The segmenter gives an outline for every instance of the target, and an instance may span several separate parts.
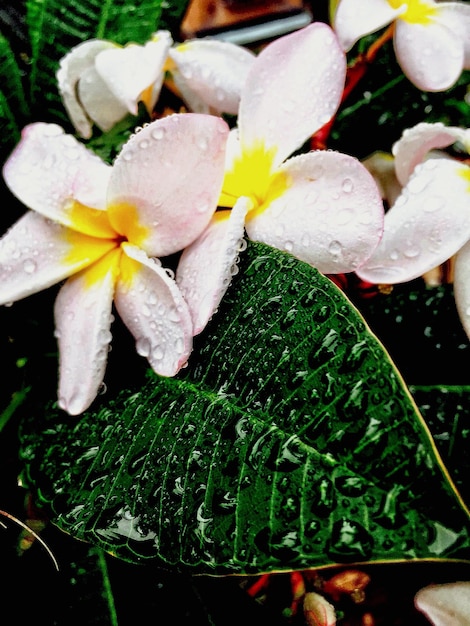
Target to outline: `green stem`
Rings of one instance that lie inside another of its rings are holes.
[[[102,575],[104,591],[109,610],[110,618],[112,626],[118,626],[118,621],[116,609],[113,596],[111,582],[109,576],[107,564],[105,554],[103,550],[97,548],[96,552],[100,569]]]
[[[30,386],[12,394],[11,400],[9,404],[3,411],[0,415],[0,432],[1,432],[15,412],[18,407],[24,402],[31,388]]]

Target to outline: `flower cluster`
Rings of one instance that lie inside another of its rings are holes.
[[[222,93],[237,93],[238,125],[228,134],[228,125],[218,116],[198,113],[176,114],[150,123],[127,143],[113,165],[107,165],[55,125],[37,123],[25,128],[22,140],[3,168],[5,181],[14,194],[31,209],[0,241],[1,302],[10,303],[66,279],[55,302],[55,318],[60,357],[59,405],[73,415],[83,412],[93,400],[104,376],[112,315],[112,303],[136,340],[136,347],[159,375],[174,376],[189,358],[192,337],[202,331],[218,306],[233,273],[245,229],[249,238],[283,249],[327,273],[353,272],[370,257],[382,234],[383,204],[373,177],[356,158],[333,152],[312,152],[288,158],[334,115],[341,101],[346,71],[346,58],[332,29],[324,24],[316,23],[271,43],[256,57],[237,51],[243,81],[218,74]],[[106,129],[120,117],[124,109],[133,111],[140,100],[151,109],[161,84],[166,57],[172,58],[187,91],[198,92],[191,81],[197,65],[206,78],[215,67],[227,67],[227,53],[233,57],[233,47],[210,42],[189,42],[176,47],[172,55],[169,36],[161,33],[145,46],[120,48],[103,41],[85,42],[63,60],[57,77],[65,105],[80,135],[90,135],[90,118]],[[182,251],[174,279],[156,259]],[[207,54],[209,45],[221,56]],[[205,69],[215,59],[215,66],[205,73]],[[307,65],[304,59],[318,59]],[[141,63],[149,57],[154,63]]]
[[[345,51],[361,36],[395,19],[395,47],[407,60],[409,78],[429,89],[441,89],[454,82],[467,63],[468,8],[457,3],[411,2],[405,4],[378,2],[354,12],[348,0],[336,3],[334,29],[319,22],[273,41],[257,54],[234,44],[213,40],[194,40],[175,45],[168,31],[159,31],[144,45],[119,46],[104,40],[89,40],[72,49],[61,61],[57,76],[59,91],[77,134],[89,139],[95,125],[105,131],[143,103],[151,116],[165,80],[173,85],[192,112],[175,114],[153,121],[130,139],[112,166],[103,162],[79,141],[54,124],[35,123],[24,129],[22,140],[4,166],[4,179],[11,190],[30,210],[0,241],[1,302],[7,304],[67,279],[59,292],[55,307],[56,331],[60,355],[59,406],[76,415],[91,405],[104,378],[112,317],[112,303],[136,340],[136,347],[159,375],[174,376],[190,357],[192,337],[203,330],[216,310],[236,268],[244,236],[284,250],[327,274],[354,273],[372,283],[398,283],[420,276],[456,253],[455,274],[456,298],[464,326],[470,335],[470,294],[467,277],[470,224],[465,207],[468,202],[469,170],[465,163],[433,152],[457,142],[468,150],[468,131],[423,123],[405,132],[389,156],[374,155],[363,163],[344,153],[303,148],[312,136],[330,122],[341,104],[347,69]],[[437,32],[457,47],[443,58],[454,61],[420,83],[412,67],[423,67],[424,39],[420,39],[421,60],[412,66],[417,50],[409,33],[431,38]],[[175,274],[163,268],[160,259],[179,253]],[[236,124],[230,130],[220,113],[236,114]],[[383,197],[391,207],[384,217]]]
[[[470,66],[470,4],[429,0],[330,0],[331,26],[318,21],[263,45],[256,51],[215,38],[175,42],[169,31],[159,30],[144,44],[118,45],[110,40],[94,39],[79,43],[60,60],[56,75],[58,91],[74,135],[55,123],[36,121],[24,126],[20,140],[4,164],[3,176],[8,189],[25,207],[25,213],[0,239],[0,305],[9,305],[56,285],[54,314],[59,366],[58,407],[70,415],[80,415],[91,406],[104,382],[115,313],[134,338],[136,351],[160,377],[175,377],[190,360],[195,336],[201,334],[214,316],[230,284],[248,240],[273,246],[329,276],[351,274],[355,280],[386,286],[428,277],[444,262],[452,267],[453,292],[463,329],[470,338],[470,129],[423,121],[403,130],[388,152],[378,151],[362,159],[324,147],[339,108],[356,84],[346,55],[366,36],[384,29],[377,42],[392,41],[398,64],[409,81],[424,92],[447,91]],[[468,624],[469,582],[424,588],[415,596],[416,607],[435,624]],[[149,122],[135,129],[112,163],[105,162],[91,148],[95,137],[146,111]],[[336,624],[335,609],[320,592],[307,591],[302,604],[307,622]],[[169,112],[156,110],[165,89],[177,95],[182,106]],[[372,57],[358,52],[356,60],[366,67]]]
[[[150,115],[153,111],[164,83],[175,85],[192,112],[237,114],[241,87],[255,55],[247,49],[229,42],[194,40],[175,45],[169,31],[157,31],[145,45],[130,44],[123,46],[104,40],[88,40],[76,46],[61,60],[57,75],[58,88],[71,121],[80,137],[91,138],[94,123],[101,131],[108,131],[128,114],[137,115],[139,102],[143,104]]]

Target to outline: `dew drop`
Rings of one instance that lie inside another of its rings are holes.
[[[145,337],[141,337],[136,340],[136,350],[139,355],[144,357],[148,357],[150,353],[151,349],[151,345],[149,339]]]
[[[153,139],[157,140],[161,140],[164,137],[165,133],[165,129],[160,127],[156,127],[151,131],[151,135]]]
[[[328,248],[329,252],[334,255],[339,255],[342,251],[342,246],[340,242],[336,240],[334,240],[329,244]]]
[[[416,257],[420,254],[420,250],[417,246],[410,244],[403,252],[404,256],[407,258],[411,259]]]
[[[153,350],[152,356],[155,361],[160,361],[163,359],[164,355],[164,347],[160,345]]]
[[[353,181],[349,178],[347,178],[343,180],[342,186],[342,190],[346,193],[350,193],[353,191],[354,187]]]
[[[28,274],[32,274],[36,271],[37,267],[36,263],[32,259],[28,259],[24,261],[23,266],[24,271]]]

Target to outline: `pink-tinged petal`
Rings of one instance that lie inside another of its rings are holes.
[[[455,257],[454,270],[454,293],[456,305],[462,325],[469,338],[470,338],[470,242],[467,242],[457,253]]]
[[[390,207],[394,203],[401,192],[402,187],[397,178],[395,168],[395,160],[391,154],[379,151],[378,150],[361,162],[372,175],[377,184],[382,197]]]
[[[304,597],[303,604],[303,610],[306,626],[316,626],[321,624],[323,626],[336,626],[336,614],[334,606],[326,600],[326,598],[315,592],[307,592]]]
[[[450,583],[430,585],[419,590],[415,596],[415,607],[424,614],[434,626],[470,626],[470,582],[466,581],[460,581]]]
[[[244,47],[228,42],[213,40],[191,40],[173,48],[168,52],[175,65],[171,72],[176,85],[181,91],[183,98],[193,111],[203,113],[207,112],[237,114],[242,88],[248,73],[255,59],[254,53]]]
[[[377,31],[394,21],[406,9],[406,5],[394,10],[387,0],[340,0],[335,13],[333,21],[333,27],[339,39],[344,50],[349,51],[357,41],[364,36]]]
[[[417,164],[424,160],[428,152],[435,149],[445,148],[459,141],[470,143],[470,131],[455,127],[447,127],[443,124],[439,122],[434,124],[426,123],[420,123],[413,127],[405,130],[400,138],[394,145],[392,151],[395,158],[395,166],[397,177],[401,185],[405,185]]]
[[[173,115],[151,123],[135,135],[124,147],[115,162],[109,186],[108,203],[108,212],[110,220],[115,229],[132,243],[144,249],[149,256],[166,256],[183,249],[198,237],[208,224],[216,208],[223,178],[226,140],[229,126],[219,117],[189,113]]]
[[[103,381],[111,339],[112,305],[120,252],[116,249],[91,267],[70,278],[61,288],[56,299],[54,312],[59,354],[59,378],[58,403],[61,408],[72,415],[80,414],[88,408],[95,398]]]
[[[59,67],[56,75],[58,83],[58,88],[66,110],[73,124],[77,131],[82,137],[87,139],[91,137],[92,133],[92,126],[88,115],[77,97],[77,86],[85,71],[93,67],[95,59],[99,53],[108,48],[114,47],[115,44],[107,41],[92,39],[84,42],[72,48],[70,52],[60,60]]]
[[[115,246],[112,242],[89,237],[72,231],[33,212],[28,212],[18,220],[0,240],[0,303],[4,304],[18,300],[47,288],[70,276],[92,263]]]
[[[422,275],[448,259],[458,251],[470,237],[470,214],[468,210],[469,192],[469,168],[455,161],[444,159],[433,159],[417,166],[399,198],[390,210],[386,213],[383,238],[371,258],[356,272],[362,279],[374,283],[397,283],[409,281]]]
[[[192,349],[192,323],[189,309],[175,281],[161,265],[147,257],[140,249],[125,243],[123,247],[124,254],[121,263],[121,274],[117,286],[115,297],[115,304],[120,316],[136,340],[136,350],[142,356],[146,357],[155,372],[163,376],[174,376],[186,363]]]
[[[240,105],[238,123],[243,150],[248,152],[263,147],[266,152],[272,154],[274,165],[279,164],[298,148],[316,131],[329,121],[338,108],[344,87],[346,64],[345,56],[333,31],[325,24],[317,22],[274,41],[261,51],[249,71],[242,93]]]
[[[461,41],[464,47],[464,69],[470,69],[470,4],[461,2],[444,2],[436,6],[439,21],[450,29]]]
[[[101,131],[106,132],[125,117],[128,113],[127,107],[109,90],[108,86],[98,73],[95,67],[91,67],[84,72],[77,88],[78,97],[88,116]]]
[[[328,151],[310,152],[310,153],[289,159],[279,171],[285,179],[286,188],[267,205],[248,214],[246,228],[249,237],[288,252],[325,273],[332,274],[352,271],[367,260],[378,243],[382,233],[383,219],[383,205],[378,188],[372,176],[358,160],[343,154]]]
[[[102,210],[106,207],[106,194],[111,168],[72,136],[65,134],[62,128],[54,124],[36,123],[25,127],[22,132],[22,138],[5,164],[3,170],[3,176],[10,190],[29,208],[66,226],[74,227],[72,209],[74,200],[91,208]]]
[[[142,46],[134,44],[130,44],[122,48],[116,47],[105,51],[96,57],[95,66],[99,75],[106,85],[109,91],[126,110],[134,115],[138,113],[138,102],[143,101],[149,113],[152,111],[160,91],[164,76],[164,66],[172,41],[170,33],[166,31],[160,31],[148,42]]]
[[[436,92],[448,89],[457,81],[463,69],[464,61],[464,44],[451,30],[436,20],[425,25],[398,20],[396,26],[394,37],[394,44],[397,60],[405,75],[415,86],[424,91]]]
[[[252,203],[242,196],[231,211],[218,211],[202,235],[183,251],[177,269],[176,280],[192,314],[194,336],[199,334],[204,328],[216,310],[231,281],[232,276],[237,272],[237,263],[239,253],[246,245],[243,239],[245,216]]]

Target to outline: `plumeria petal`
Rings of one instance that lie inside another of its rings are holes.
[[[147,257],[140,249],[125,243],[122,247],[124,253],[121,265],[121,275],[117,285],[115,297],[115,305],[122,319],[136,339],[136,348],[139,354],[146,357],[154,371],[163,376],[173,376],[185,365],[192,348],[192,322],[188,307],[175,281],[159,264]]]
[[[11,191],[28,207],[66,226],[74,227],[74,219],[75,201],[88,207],[101,210],[105,208],[107,187],[111,168],[74,138],[70,135],[66,135],[61,127],[54,124],[37,123],[27,126],[23,131],[21,140],[7,161],[3,169],[4,178]],[[108,219],[102,216],[104,234],[112,235],[112,229],[103,223]]]
[[[406,8],[404,4],[396,9],[386,0],[362,0],[359,2],[356,0],[340,0],[335,13],[333,21],[333,27],[342,45],[344,50],[349,51],[359,39],[380,29],[395,20]]]
[[[20,218],[0,240],[0,303],[3,304],[15,301],[50,287],[92,263],[114,247],[114,243],[108,240],[91,237],[75,232],[30,211]]]
[[[216,310],[237,269],[237,260],[239,252],[246,245],[243,239],[245,216],[252,203],[242,196],[231,211],[218,211],[214,216],[209,225],[200,237],[183,251],[177,269],[176,280],[190,309],[193,321],[194,335],[200,334]]]
[[[470,69],[470,7],[468,3],[460,2],[442,2],[442,4],[438,4],[436,8],[439,17],[439,21],[447,27],[458,36],[464,47],[464,69]]]
[[[446,260],[458,251],[470,237],[470,214],[468,210],[469,186],[469,167],[455,161],[444,159],[433,159],[417,166],[399,198],[385,216],[384,235],[379,245],[370,259],[356,272],[362,279],[375,283],[396,283],[408,281],[420,276]]]
[[[249,70],[254,62],[255,56],[250,50],[232,43],[214,40],[191,40],[170,49],[169,54],[175,65],[171,72],[176,85],[180,90],[184,99],[192,111],[204,113],[211,112],[237,114],[240,100],[240,95]]]
[[[138,102],[143,101],[150,114],[159,95],[164,76],[163,68],[172,42],[171,34],[167,31],[159,31],[143,46],[132,44],[122,47],[114,47],[104,51],[96,57],[95,64],[97,72],[106,85],[109,91],[124,108],[135,116],[138,111]]]
[[[213,116],[188,113],[172,115],[152,123],[135,135],[124,147],[114,164],[108,192],[108,213],[113,227],[131,242],[145,250],[149,256],[165,256],[181,250],[192,242],[207,226],[216,208],[222,182],[228,125],[221,119]]]
[[[397,20],[394,38],[394,44],[397,60],[404,73],[415,86],[424,91],[442,91],[451,87],[459,77],[462,71],[464,63],[464,45],[458,36],[443,24],[437,21],[431,21],[425,24],[411,23],[401,20]]]
[[[95,398],[103,381],[111,338],[112,304],[120,255],[120,251],[115,249],[92,266],[66,281],[59,292],[55,304],[55,314],[56,334],[59,350],[59,376],[58,403],[60,407],[72,415],[77,415],[87,409]]]
[[[394,203],[401,192],[402,186],[397,179],[395,168],[395,160],[391,154],[379,151],[378,150],[362,161],[367,170],[371,173],[379,188],[382,198],[387,201],[389,207]]]
[[[395,158],[395,166],[397,177],[401,185],[405,185],[417,164],[424,160],[428,152],[435,149],[447,147],[459,141],[470,147],[470,131],[462,128],[445,126],[439,122],[434,124],[426,123],[420,123],[411,128],[404,131],[401,138],[393,145],[392,152]]]
[[[470,338],[470,242],[467,242],[458,252],[455,257],[454,270],[454,295],[457,309],[463,326],[466,333]]]
[[[336,626],[336,612],[334,606],[327,601],[325,597],[315,592],[310,591],[305,594],[303,602],[303,610],[306,626],[316,626],[321,624],[323,626]]]
[[[418,610],[422,612],[430,621],[433,626],[470,626],[470,582],[466,581],[459,581],[450,583],[430,585],[419,590],[415,596],[415,604]]]
[[[106,49],[114,47],[113,43],[106,41],[96,39],[92,39],[84,42],[72,48],[70,52],[60,60],[59,67],[57,74],[58,88],[66,110],[74,126],[80,135],[84,138],[90,138],[92,134],[92,126],[88,115],[77,97],[77,85],[85,72],[94,66],[95,59],[99,53]]]
[[[262,50],[250,69],[242,92],[238,123],[243,151],[261,150],[271,155],[272,164],[277,165],[303,144],[317,130],[329,121],[338,108],[344,86],[346,67],[346,59],[331,28],[325,24],[317,22],[298,31],[275,40]]]
[[[383,204],[377,187],[371,175],[361,163],[352,157],[331,151],[317,151],[291,158],[279,169],[279,175],[287,180],[285,190],[276,197],[276,187],[273,191],[273,199],[259,209],[249,213],[245,227],[250,238],[289,252],[298,258],[309,263],[324,273],[339,273],[352,271],[367,260],[378,243],[382,232],[383,220]]]
[[[84,72],[77,87],[78,96],[88,116],[101,131],[106,132],[110,130],[113,126],[124,118],[128,113],[127,107],[120,101],[115,96],[109,89],[103,78],[99,75],[95,67],[91,67]]]

